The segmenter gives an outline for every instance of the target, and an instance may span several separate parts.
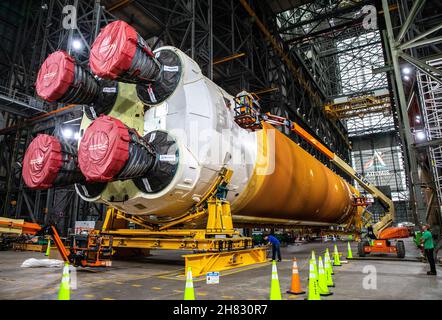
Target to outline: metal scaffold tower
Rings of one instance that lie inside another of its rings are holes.
[[[77,220],[100,216],[104,211],[104,206],[86,203],[79,198],[72,186],[53,188],[46,190],[31,190],[26,187],[22,178],[22,163],[25,152],[31,140],[39,133],[56,133],[61,136],[64,126],[75,126],[81,119],[81,106],[45,102],[35,95],[35,79],[40,66],[49,54],[57,50],[69,51],[81,65],[87,65],[90,47],[100,28],[115,18],[103,7],[101,1],[63,0],[43,0],[39,1],[27,0],[20,3],[10,0],[0,3],[0,9],[9,13],[0,23],[0,39],[4,45],[0,55],[0,118],[2,122],[0,133],[0,215],[13,218],[29,218],[34,222],[47,223],[51,221],[56,222],[64,232]]]
[[[417,76],[423,116],[430,159],[430,165],[432,172],[438,198],[439,206],[442,202],[442,145],[440,144],[442,137],[442,83],[429,75],[430,74],[418,71]],[[442,58],[431,60],[425,62],[430,66],[438,69],[442,69]]]

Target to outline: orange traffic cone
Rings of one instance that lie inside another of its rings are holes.
[[[297,262],[296,258],[293,258],[292,274],[291,289],[286,293],[298,295],[303,294],[306,292],[301,289],[301,286],[298,268],[297,266]]]

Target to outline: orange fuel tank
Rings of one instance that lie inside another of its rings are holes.
[[[353,187],[286,136],[267,123],[263,123],[263,129],[258,132],[258,155],[253,174],[249,180],[248,184],[238,199],[235,200],[232,210],[233,215],[258,217],[265,219],[287,219],[291,220],[333,223],[344,223],[357,211],[352,204],[352,193]],[[272,166],[269,170],[270,174],[262,174],[258,172],[265,172],[266,167]],[[270,162],[268,155],[274,152],[274,156]]]

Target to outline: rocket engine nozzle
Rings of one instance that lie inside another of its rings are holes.
[[[77,166],[77,153],[75,148],[59,140],[56,137],[44,134],[39,134],[30,144],[25,154],[23,161],[22,175],[25,183],[30,189],[47,189],[52,187],[84,182],[84,178]]]
[[[129,128],[118,119],[108,116],[103,115],[92,122],[85,132],[80,142],[79,153],[79,167],[88,182],[107,182],[117,180],[124,180],[145,176],[155,163],[156,159],[156,154],[152,147],[141,137],[137,134],[135,130]]]
[[[141,36],[137,33],[135,29],[125,22],[120,20],[111,23],[103,28],[95,40],[91,48],[89,64],[92,70],[96,75],[104,79],[109,79],[132,83],[148,82],[157,80],[160,76],[162,70],[161,65],[152,52],[150,48]]]
[[[96,100],[99,95],[99,86],[97,81],[91,73],[76,63],[75,59],[66,52],[59,50],[49,55],[43,63],[38,73],[36,83],[36,92],[41,98],[49,102],[57,102],[81,104],[88,104]]]

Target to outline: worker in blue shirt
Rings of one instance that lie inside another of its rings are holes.
[[[272,260],[275,260],[276,252],[278,256],[278,262],[281,261],[280,242],[277,238],[272,235],[266,235],[264,238],[265,240],[269,242],[269,244],[272,244]]]

